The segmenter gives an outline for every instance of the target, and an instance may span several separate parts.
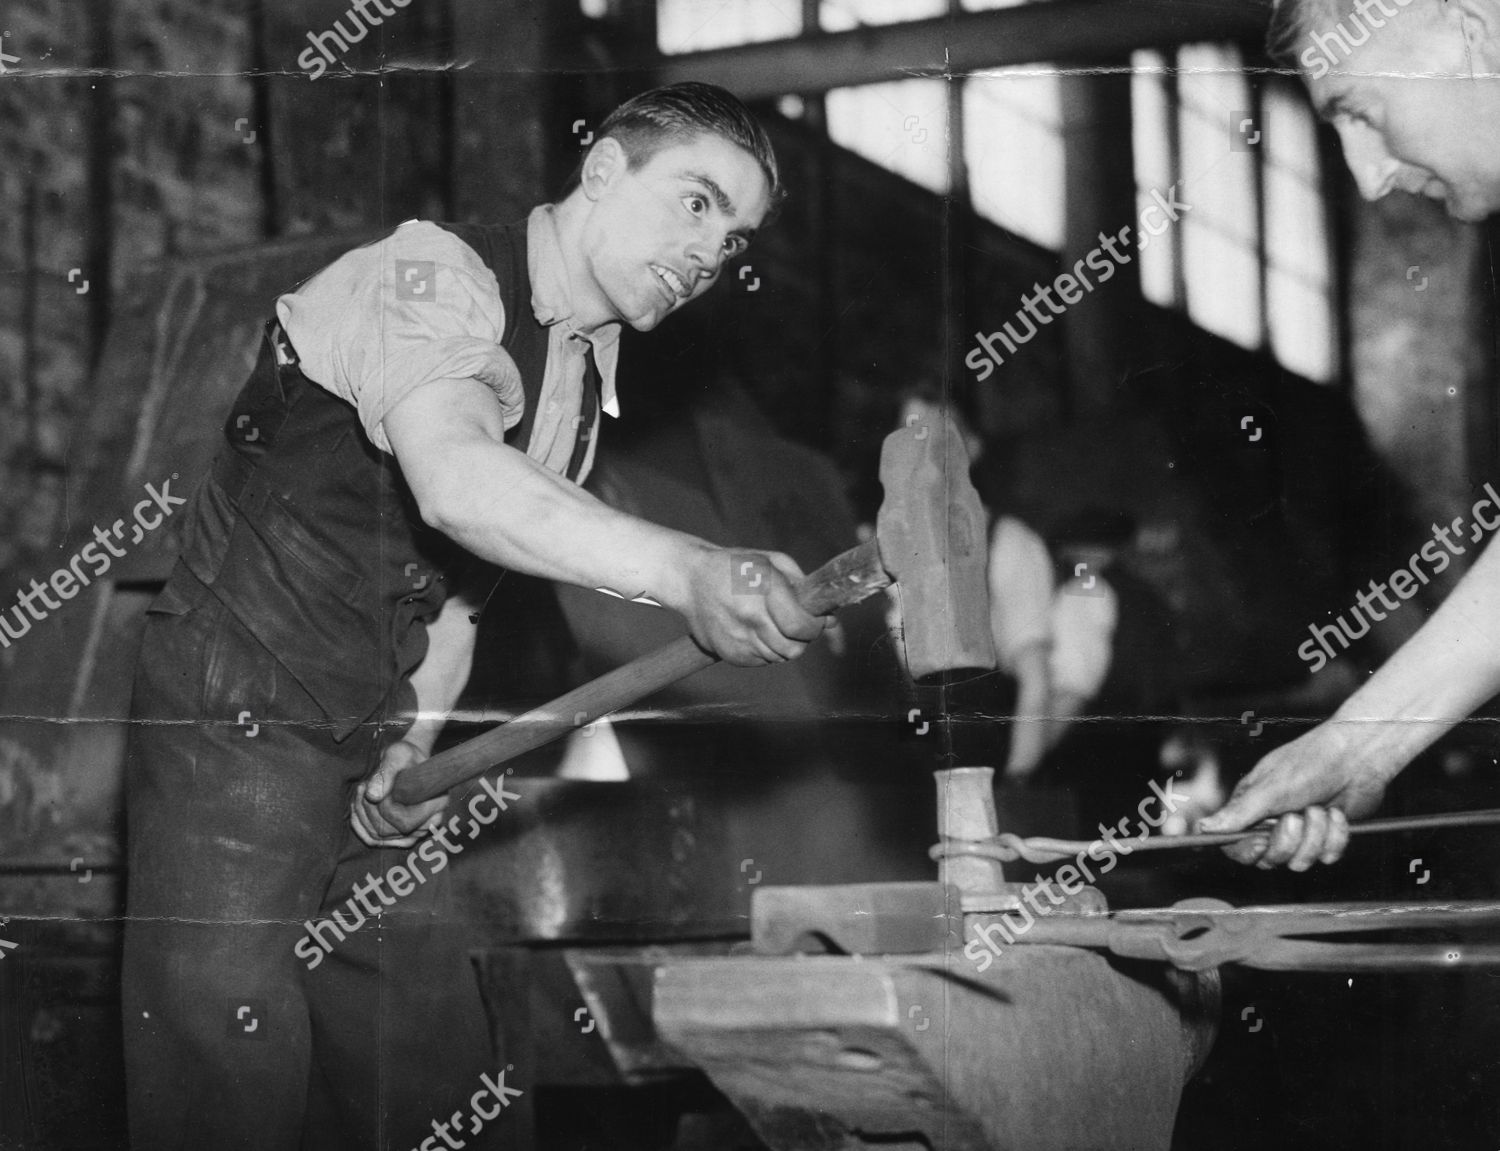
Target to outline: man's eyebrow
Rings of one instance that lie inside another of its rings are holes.
[[[707,189],[721,212],[726,215],[731,216],[735,215],[735,208],[731,200],[721,187],[709,175],[695,171],[686,171],[681,174],[684,178],[698,182]]]
[[[707,190],[723,215],[734,217],[736,209],[733,203],[719,184],[711,177],[704,173],[696,171],[682,171],[679,176],[700,184]],[[742,226],[734,229],[734,233],[742,237],[747,244],[756,236],[756,228]]]

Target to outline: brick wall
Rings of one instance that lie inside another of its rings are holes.
[[[54,543],[71,472],[70,437],[89,403],[88,380],[114,301],[157,260],[229,249],[269,238],[371,228],[415,215],[472,218],[534,201],[540,190],[541,32],[543,6],[533,0],[415,0],[348,50],[316,83],[296,63],[309,35],[350,20],[344,0],[24,0],[9,5],[0,21],[6,55],[17,58],[0,82],[0,576],[17,577]],[[471,80],[441,66],[454,55],[455,32],[473,42],[490,30],[482,55],[493,65]],[[505,158],[485,162],[482,186],[471,178],[476,153]]]
[[[0,570],[6,567],[20,549],[44,546],[61,487],[56,471],[39,471],[37,462],[60,462],[87,371],[87,333],[93,301],[76,291],[84,287],[90,235],[89,175],[87,163],[91,100],[90,79],[81,73],[91,62],[96,28],[93,10],[54,0],[9,7],[0,21],[6,55],[20,58],[0,81],[0,231]],[[32,79],[24,73],[45,68],[54,74]],[[81,269],[70,286],[67,273]],[[88,293],[102,287],[90,281]]]

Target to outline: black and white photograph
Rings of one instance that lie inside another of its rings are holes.
[[[1500,546],[1500,0],[0,0],[0,1151],[1491,1151],[1500,1146]]]

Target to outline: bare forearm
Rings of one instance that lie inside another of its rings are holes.
[[[744,557],[684,533],[670,530],[617,511],[505,444],[501,410],[490,392],[475,379],[435,381],[416,390],[389,412],[382,423],[424,521],[478,556],[527,574],[586,587],[606,587],[631,599],[643,593],[682,614],[692,638],[705,652],[748,667],[797,657],[824,626],[822,620],[808,614],[797,601],[792,583],[803,575],[794,560],[780,553],[756,551],[758,592],[748,596],[732,583],[733,565]]]
[[[469,617],[479,604],[469,595],[460,593],[449,596],[438,616],[428,625],[428,650],[422,663],[412,675],[410,681],[417,698],[417,717],[403,738],[428,754],[463,690],[471,673],[476,629]]]
[[[1500,549],[1489,546],[1427,623],[1339,708],[1333,719],[1354,755],[1388,778],[1500,690]]]
[[[688,597],[687,574],[692,562],[711,549],[701,540],[612,509],[575,484],[547,470],[516,450],[500,445],[470,443],[454,451],[434,508],[433,525],[478,556],[526,574],[588,587],[607,586],[630,597],[644,592],[675,608]]]

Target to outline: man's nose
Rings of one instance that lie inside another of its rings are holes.
[[[724,238],[720,236],[703,236],[694,238],[688,247],[687,254],[694,267],[695,274],[700,278],[715,279],[721,270],[726,258]]]
[[[1401,163],[1389,154],[1379,133],[1364,125],[1354,124],[1338,128],[1347,165],[1354,177],[1361,196],[1368,201],[1378,200],[1392,190],[1401,167]]]

